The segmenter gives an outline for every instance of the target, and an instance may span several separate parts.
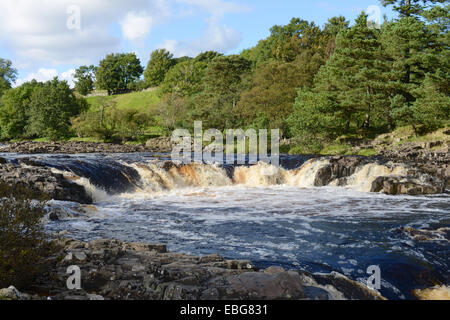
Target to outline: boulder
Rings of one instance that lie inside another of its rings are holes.
[[[20,300],[22,299],[22,295],[14,286],[10,286],[9,288],[0,289],[0,300]]]

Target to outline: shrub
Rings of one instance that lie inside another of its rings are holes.
[[[38,201],[30,199],[41,197],[24,188],[19,186],[13,188],[0,182],[0,287],[7,287],[13,285],[18,288],[25,288],[35,277],[45,269],[44,259],[52,253],[51,236],[44,232],[44,227],[42,223],[42,219],[46,212],[44,207],[45,201]]]

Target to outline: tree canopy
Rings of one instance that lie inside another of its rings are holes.
[[[143,69],[135,53],[123,54],[111,54],[106,56],[106,58],[101,61],[95,73],[96,81],[96,88],[103,90],[107,90],[108,94],[116,94],[128,92],[133,84],[134,83],[139,80],[143,72]]]
[[[151,56],[146,69],[144,73],[145,80],[148,86],[153,87],[157,87],[163,82],[165,77],[167,73],[176,63],[175,59],[171,53],[164,49],[156,50],[152,52]]]

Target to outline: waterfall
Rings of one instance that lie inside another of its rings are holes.
[[[84,177],[80,177],[68,171],[64,171],[52,168],[51,171],[56,174],[62,174],[66,179],[74,182],[82,186],[83,186],[86,191],[92,198],[93,202],[98,202],[106,200],[108,196],[107,192],[100,188],[93,185],[89,179]]]
[[[257,187],[264,187],[284,185],[290,187],[313,188],[311,187],[332,186],[346,187],[359,191],[370,192],[374,181],[379,177],[387,177],[392,176],[400,179],[408,177],[409,169],[404,165],[396,165],[391,163],[383,164],[356,157],[354,158],[335,158],[314,158],[307,161],[297,168],[276,167],[270,164],[260,162],[254,165],[238,166],[223,166],[216,164],[176,164],[170,161],[156,160],[134,161],[125,161],[121,160],[105,162],[85,161],[70,162],[57,166],[53,164],[52,170],[56,173],[63,174],[65,178],[83,186],[96,202],[107,199],[111,195],[141,193],[154,194],[178,189],[226,187],[234,186]]]

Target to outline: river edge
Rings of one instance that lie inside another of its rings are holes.
[[[251,262],[246,260],[227,260],[216,254],[201,257],[169,252],[164,244],[129,243],[117,240],[97,240],[86,242],[62,238],[56,241],[58,251],[47,260],[48,271],[38,277],[34,283],[22,293],[12,288],[0,290],[0,294],[4,299],[19,300],[386,300],[377,291],[336,272],[329,274],[314,274],[299,270],[285,270],[280,267],[271,267],[264,270],[257,270]],[[67,283],[74,266],[81,270],[80,289],[68,290]]]

